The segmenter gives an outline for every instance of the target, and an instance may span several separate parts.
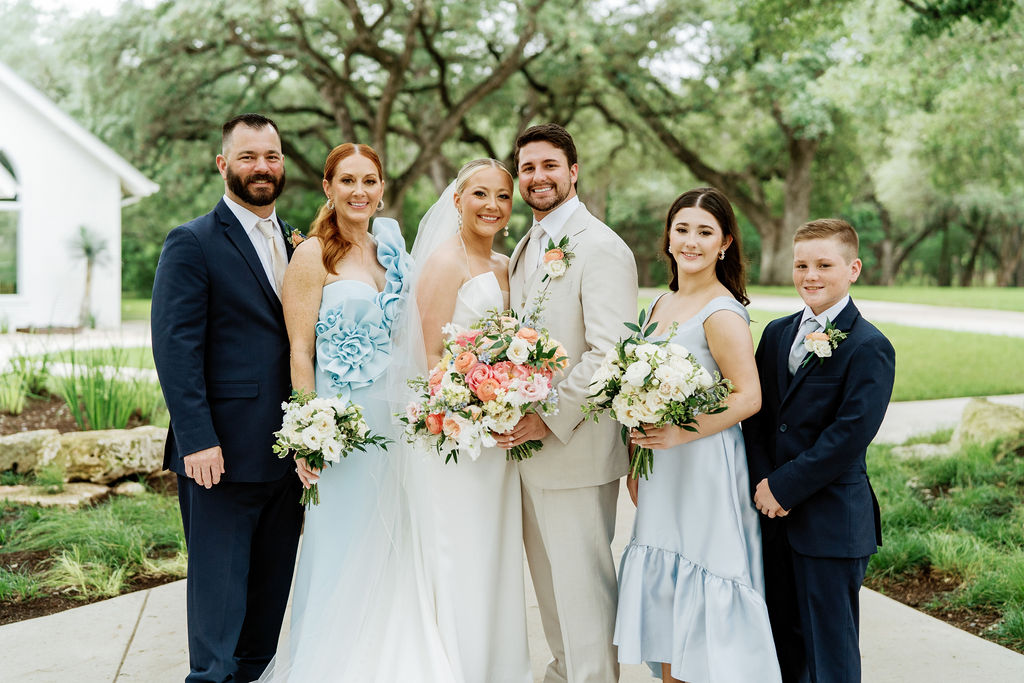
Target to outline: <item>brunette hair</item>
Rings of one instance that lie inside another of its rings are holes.
[[[674,216],[683,208],[693,207],[705,210],[715,218],[721,229],[724,237],[732,235],[733,241],[725,253],[725,258],[716,261],[716,275],[718,279],[744,307],[750,303],[746,293],[746,278],[741,246],[740,232],[730,201],[724,193],[714,187],[703,187],[690,190],[677,197],[668,211],[662,243],[662,252],[666,255],[671,275],[669,287],[673,291],[678,291],[678,271],[676,262],[669,253],[669,239]]]
[[[839,242],[840,250],[846,259],[847,263],[851,263],[858,258],[859,246],[859,238],[855,229],[845,220],[833,218],[825,218],[808,222],[798,228],[794,235],[793,242],[817,239],[827,239],[834,238]]]
[[[310,227],[310,236],[316,236],[321,240],[323,265],[330,274],[337,274],[335,267],[353,245],[342,235],[334,208],[330,208],[325,204],[320,207]],[[383,184],[384,178],[383,167],[379,157],[373,148],[364,144],[344,143],[335,147],[327,156],[324,167],[324,178],[329,184],[332,182],[338,166],[343,160],[351,156],[362,156],[372,160]]]
[[[528,128],[518,136],[515,142],[513,162],[515,172],[518,176],[520,151],[523,146],[532,142],[541,141],[547,142],[564,152],[570,167],[578,163],[577,151],[572,137],[565,128],[555,123],[545,123]],[[578,187],[576,182],[573,187]]]
[[[277,125],[272,119],[256,113],[245,113],[234,117],[223,124],[222,129],[222,150],[228,147],[234,129],[240,125],[244,125],[255,130],[259,130],[267,126],[271,126],[280,138],[280,133]]]

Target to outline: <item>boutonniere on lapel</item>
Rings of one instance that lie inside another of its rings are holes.
[[[545,274],[542,279],[542,283],[551,279],[557,279],[564,276],[574,257],[574,253],[568,249],[569,240],[569,236],[563,236],[557,245],[549,237],[547,247],[543,258]]]
[[[804,346],[808,354],[801,365],[802,367],[808,364],[813,357],[817,357],[820,364],[824,364],[825,359],[832,356],[832,352],[848,335],[835,327],[832,321],[828,321],[824,331],[814,332],[805,335]]]
[[[283,221],[281,221],[283,231],[287,241],[289,241],[293,249],[307,239],[305,235],[298,230]]]

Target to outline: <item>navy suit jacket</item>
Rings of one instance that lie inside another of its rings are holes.
[[[213,211],[172,230],[165,240],[154,282],[151,315],[152,341],[157,371],[170,416],[164,467],[184,476],[183,456],[218,445],[222,448],[225,465],[224,480],[236,482],[277,481],[295,467],[289,459],[280,459],[272,453],[273,432],[280,428],[282,420],[281,402],[290,396],[289,346],[281,304],[246,233],[222,198]]]
[[[893,387],[896,355],[890,342],[871,324],[861,316],[852,299],[832,323],[848,335],[823,363],[814,357],[790,378],[787,359],[801,319],[801,312],[770,322],[762,335],[756,354],[762,393],[762,410],[742,423],[752,490],[766,476],[772,493],[783,508],[791,511],[785,518],[762,518],[762,530],[768,540],[784,526],[792,549],[807,556],[844,558],[863,557],[874,553],[881,542],[879,508],[866,473],[865,453],[884,417]]]

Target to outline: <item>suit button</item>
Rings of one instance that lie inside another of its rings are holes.
[[[787,424],[784,423],[779,426],[779,431],[782,432],[786,432],[788,428]]]

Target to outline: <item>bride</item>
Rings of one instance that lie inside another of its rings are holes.
[[[495,160],[468,163],[421,222],[410,266],[397,223],[389,219],[370,220],[382,200],[384,180],[382,165],[371,147],[347,144],[334,149],[324,165],[324,190],[328,200],[318,216],[308,241],[299,246],[286,274],[284,303],[292,347],[294,387],[329,394],[341,393],[362,406],[370,427],[395,441],[386,452],[354,453],[323,472],[310,471],[301,460],[296,463],[304,483],[319,482],[322,503],[308,511],[293,595],[290,631],[261,680],[373,682],[408,680],[428,683],[529,682],[530,672],[526,635],[518,471],[499,449],[485,449],[479,459],[446,466],[436,454],[417,452],[404,443],[399,426],[386,415],[403,409],[407,379],[423,372],[441,356],[441,326],[448,322],[467,326],[491,309],[507,306],[507,259],[490,251],[494,235],[508,224],[513,185],[508,171]]]
[[[442,642],[465,682],[520,683],[532,681],[527,645],[524,589],[520,479],[516,463],[507,461],[504,449],[484,448],[477,460],[465,455],[452,464],[433,451],[413,458],[414,482],[420,494],[414,508],[431,536],[422,543],[430,553],[425,562]],[[442,329],[448,322],[466,329],[490,311],[508,309],[508,258],[492,251],[495,234],[506,229],[512,208],[513,184],[511,174],[498,160],[482,159],[469,162],[422,221],[413,252],[414,261],[421,264],[417,296],[428,368],[435,366],[442,354]]]

